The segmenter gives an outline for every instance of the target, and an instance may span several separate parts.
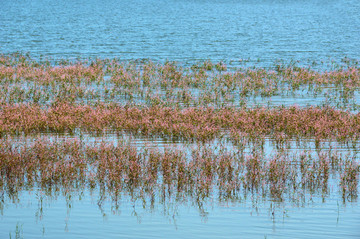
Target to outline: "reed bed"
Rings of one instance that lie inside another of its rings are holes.
[[[21,191],[39,187],[42,191],[68,192],[99,189],[103,192],[107,191],[116,198],[124,192],[141,197],[145,195],[150,198],[159,193],[194,198],[199,205],[203,199],[216,196],[220,200],[231,200],[249,194],[267,199],[281,201],[288,199],[292,201],[302,200],[307,195],[319,194],[325,197],[332,188],[329,184],[335,185],[344,201],[357,198],[359,186],[359,162],[356,155],[360,132],[360,116],[357,96],[360,84],[360,70],[358,62],[350,62],[328,69],[279,64],[267,68],[257,67],[234,67],[221,62],[206,61],[191,65],[181,65],[175,62],[156,63],[149,60],[123,61],[118,59],[68,60],[35,60],[24,54],[1,54],[0,59],[0,197],[4,198],[4,194],[15,201]],[[138,148],[125,142],[114,145],[109,143],[85,144],[83,140],[51,140],[37,139],[30,143],[19,144],[10,138],[14,135],[28,135],[46,133],[94,134],[104,136],[109,132],[167,139],[193,143],[194,148]],[[304,97],[321,98],[320,106],[308,106],[248,107],[248,101],[259,97],[270,101],[273,96]],[[303,150],[291,153],[287,146],[291,140],[299,143],[305,139],[314,141],[316,153]],[[323,149],[321,145],[324,141],[346,143],[351,152],[345,154]],[[272,154],[264,155],[265,139],[272,139],[275,150]],[[215,139],[229,141],[235,146],[230,149],[221,145],[206,144]]]
[[[360,104],[356,100],[356,92],[359,88],[360,83],[359,62],[339,66],[329,70],[312,69],[311,67],[298,67],[293,64],[286,65],[276,64],[272,67],[265,68],[257,67],[227,67],[224,62],[215,63],[207,61],[188,66],[183,66],[175,62],[156,63],[149,60],[139,61],[122,61],[118,59],[104,59],[69,61],[37,61],[25,55],[0,55],[0,79],[2,83],[0,89],[0,102],[11,103],[33,103],[50,104],[61,101],[91,104],[116,102],[125,104],[130,103],[176,107],[201,106],[211,106],[220,108],[226,106],[242,107],[248,105],[255,97],[270,102],[271,97],[309,97],[320,100],[319,105],[329,105],[344,109],[358,110]]]
[[[318,141],[326,139],[344,142],[357,143],[360,132],[360,120],[359,113],[356,114],[327,107],[318,107],[300,108],[295,106],[291,107],[239,109],[229,108],[216,109],[212,108],[196,108],[190,107],[183,109],[164,107],[150,107],[120,106],[112,104],[105,104],[95,107],[63,103],[45,108],[37,104],[5,104],[0,107],[0,131],[1,135],[43,132],[52,132],[59,133],[68,132],[72,133],[78,130],[85,132],[121,132],[125,131],[138,134],[168,138],[179,138],[185,140],[207,141],[219,137],[227,136],[236,141],[241,140],[242,137],[257,137],[270,136],[282,141],[289,139],[304,138],[312,138]]]
[[[251,152],[231,149],[219,146],[215,151],[213,146],[201,145],[189,149],[169,148],[159,149],[139,148],[132,146],[124,141],[116,145],[104,143],[96,144],[85,144],[79,140],[59,140],[51,141],[44,139],[38,139],[33,142],[21,144],[15,147],[11,141],[0,140],[0,184],[2,192],[7,194],[10,198],[15,196],[24,189],[41,188],[45,191],[60,190],[81,190],[99,188],[106,191],[118,193],[136,191],[156,193],[165,189],[166,193],[184,195],[202,199],[215,196],[220,199],[233,199],[245,194],[259,195],[274,200],[301,200],[303,196],[318,194],[326,197],[332,189],[329,186],[329,181],[334,179],[338,186],[336,188],[345,200],[351,200],[356,197],[359,186],[359,163],[350,155],[345,155],[333,150],[323,150],[314,154],[308,151],[296,152],[276,151],[271,155],[265,155],[254,148]]]

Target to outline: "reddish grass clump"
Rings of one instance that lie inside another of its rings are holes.
[[[318,140],[326,139],[351,142],[359,138],[360,127],[359,114],[355,114],[330,108],[299,108],[295,107],[283,108],[228,109],[196,108],[177,109],[166,107],[134,107],[111,105],[100,105],[94,108],[89,106],[62,103],[46,108],[36,104],[4,104],[0,110],[0,127],[2,134],[12,134],[36,132],[73,132],[76,128],[87,132],[122,131],[129,131],[136,134],[153,135],[158,135],[171,138],[176,137],[188,140],[197,140],[206,141],[223,135],[224,130],[230,130],[230,137],[236,141],[239,134],[246,134],[251,138],[257,135],[274,137],[280,141],[289,138],[314,138]]]
[[[221,198],[238,198],[241,194],[250,192],[254,194],[260,193],[281,200],[288,196],[294,198],[299,197],[305,193],[327,193],[328,178],[330,177],[330,158],[334,156],[331,152],[318,154],[314,156],[304,153],[299,156],[290,154],[283,151],[267,158],[255,149],[250,153],[241,153],[221,147],[216,151],[210,146],[201,146],[191,149],[190,154],[180,149],[139,149],[126,143],[120,143],[116,146],[109,144],[86,145],[79,140],[71,140],[51,141],[40,139],[30,143],[22,144],[16,147],[6,140],[0,141],[0,184],[3,191],[10,195],[15,195],[24,188],[39,187],[46,189],[79,189],[100,187],[112,192],[126,192],[136,190],[152,191],[162,188],[167,188],[168,193],[176,193],[190,195],[196,198],[207,198],[214,194]],[[340,177],[339,185],[344,198],[348,195],[357,196],[359,173],[359,164],[345,156],[338,159],[337,167],[333,167],[332,173]]]
[[[175,62],[156,63],[151,61],[121,61],[117,59],[103,59],[70,61],[66,60],[58,61],[38,61],[23,55],[10,55],[0,55],[0,79],[2,83],[0,90],[0,102],[13,103],[30,102],[34,103],[49,104],[59,101],[89,103],[96,104],[100,102],[113,103],[137,103],[145,105],[158,105],[182,107],[195,106],[207,107],[212,106],[220,108],[227,106],[242,106],[253,97],[258,97],[271,100],[272,96],[286,96],[288,94],[304,96],[302,92],[315,99],[321,96],[325,97],[322,103],[345,109],[360,109],[355,99],[355,93],[360,85],[360,76],[358,63],[341,66],[327,71],[311,69],[311,67],[298,67],[294,65],[275,65],[269,69],[260,67],[228,67],[224,62],[214,63],[207,61],[189,66],[181,66]]]
[[[321,143],[326,140],[352,144],[355,150],[360,134],[360,115],[348,110],[360,85],[360,71],[358,64],[348,65],[325,71],[303,67],[278,65],[269,69],[258,67],[235,68],[222,62],[214,63],[207,61],[189,66],[181,66],[175,62],[156,63],[151,61],[122,61],[115,59],[72,61],[38,61],[21,54],[1,54],[0,59],[0,137],[6,138],[0,140],[0,186],[3,192],[15,197],[19,191],[25,188],[38,187],[48,190],[98,188],[111,192],[148,193],[153,196],[157,189],[165,194],[189,195],[198,200],[216,194],[220,199],[235,198],[248,193],[258,193],[276,200],[298,197],[307,193],[329,193],[328,185],[331,173],[338,179],[342,198],[356,197],[359,185],[359,163],[355,159],[335,153],[321,151]],[[109,144],[89,145],[77,140],[51,141],[42,139],[18,145],[6,137],[11,135],[50,133],[97,133],[116,132],[192,141],[197,143],[195,148],[186,150],[172,149],[139,149],[123,142],[116,146]],[[322,94],[326,99],[322,107],[264,107],[246,108],[246,101],[252,97],[267,98],[289,94],[297,95],[303,91],[315,98]],[[314,140],[317,154],[305,151],[298,155],[292,155],[286,150],[293,138],[299,142],[303,139]],[[236,150],[205,145],[210,140],[227,138],[236,146]],[[276,146],[277,152],[271,156],[264,156],[265,138],[271,138]],[[359,108],[353,101],[355,110]],[[250,146],[250,152],[245,151]]]

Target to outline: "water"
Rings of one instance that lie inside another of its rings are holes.
[[[198,208],[190,204],[177,203],[157,204],[155,209],[143,208],[142,202],[130,202],[125,196],[119,204],[119,208],[115,210],[111,202],[105,202],[100,210],[97,204],[97,195],[84,194],[80,199],[76,197],[68,204],[61,200],[52,200],[43,195],[43,205],[39,207],[38,196],[34,193],[24,193],[21,204],[6,206],[5,212],[0,220],[3,229],[0,233],[0,238],[7,238],[10,231],[14,238],[17,222],[21,225],[25,238],[146,238],[191,238],[195,237],[200,238],[313,238],[357,238],[360,232],[358,227],[360,220],[358,216],[360,212],[358,203],[346,206],[334,198],[328,199],[325,203],[317,200],[299,207],[290,205],[272,209],[275,204],[270,202],[262,202],[254,203],[247,199],[242,203],[225,203],[217,204],[208,202],[203,209],[205,213],[201,214]],[[42,208],[42,214],[39,213]]]
[[[17,224],[26,238],[48,237],[53,238],[97,238],[101,237],[112,238],[122,237],[131,238],[146,238],[151,237],[170,238],[191,238],[195,235],[201,238],[238,238],[241,234],[241,238],[287,238],[292,237],[296,238],[317,237],[326,236],[326,238],[357,238],[360,208],[357,200],[348,198],[342,199],[338,186],[339,181],[336,177],[330,176],[329,192],[325,194],[304,192],[301,197],[292,199],[285,197],[281,203],[255,193],[240,194],[240,198],[220,198],[215,191],[210,197],[198,201],[196,197],[183,195],[178,198],[174,190],[170,196],[160,190],[154,190],[155,198],[153,204],[149,195],[142,196],[137,189],[132,196],[129,191],[123,192],[116,202],[111,194],[101,194],[98,188],[91,190],[55,191],[47,192],[35,187],[20,192],[19,196],[14,199],[10,199],[7,193],[0,195],[1,227],[0,238],[5,238],[10,234],[15,236]],[[110,134],[100,137],[84,134],[84,143],[89,145],[99,142],[104,142],[117,144],[123,140],[129,141],[130,145],[140,148],[146,147],[163,149],[174,147],[186,151],[197,145],[179,141],[173,142],[164,141],[160,138],[154,139],[144,137],[120,136]],[[57,140],[64,140],[79,139],[79,135],[59,134],[44,134],[37,136],[7,138],[15,144],[31,143],[32,139],[40,137],[44,139]],[[298,145],[294,142],[289,142],[289,152],[296,153],[305,150],[316,151],[313,140],[304,140]],[[332,149],[344,155],[351,151],[356,158],[357,148],[352,149],[336,143],[323,142],[320,146],[326,152],[332,144]],[[266,138],[264,151],[268,158],[276,151],[274,145]],[[216,140],[209,143],[209,148],[218,146],[220,142]],[[232,144],[226,141],[223,145],[231,150]],[[245,152],[250,154],[251,150],[247,147]]]
[[[25,81],[0,86],[0,100],[9,103],[19,103],[34,102],[49,106],[63,91],[69,94],[69,90],[85,92],[76,98],[76,103],[87,103],[89,104],[98,102],[109,103],[116,103],[122,105],[131,104],[151,104],[151,100],[146,98],[149,93],[153,96],[157,96],[165,102],[175,104],[181,107],[190,106],[194,107],[199,106],[214,106],[218,107],[222,105],[235,107],[244,106],[252,107],[261,106],[265,107],[270,106],[274,107],[279,106],[291,106],[296,104],[301,107],[312,106],[319,106],[327,104],[341,108],[360,108],[360,98],[357,91],[354,92],[354,96],[349,98],[347,103],[341,103],[344,97],[335,98],[334,96],[339,94],[336,89],[322,87],[322,93],[315,93],[308,90],[306,86],[298,90],[287,90],[288,86],[280,86],[277,95],[271,96],[259,96],[252,92],[246,97],[241,97],[238,89],[229,92],[230,99],[221,98],[217,99],[213,97],[209,99],[210,103],[204,102],[207,96],[213,96],[218,87],[213,86],[206,89],[187,88],[189,89],[173,88],[170,90],[162,90],[160,86],[142,87],[138,89],[127,89],[124,87],[117,86],[112,83],[104,82],[99,85],[83,83],[69,86],[64,91],[64,88],[49,86],[39,86],[39,84],[29,82]],[[186,102],[181,98],[182,92],[188,92],[188,99]],[[133,94],[131,98],[123,93],[129,91]],[[23,92],[19,97],[19,91]],[[104,92],[106,88],[109,92]]]
[[[48,0],[0,0],[0,53],[8,53],[18,51],[28,52],[35,57],[46,56],[58,58],[97,57],[119,57],[123,59],[149,58],[157,61],[174,60],[185,63],[208,59],[214,61],[248,59],[254,65],[261,59],[261,64],[272,65],[278,59],[289,63],[292,58],[303,63],[325,61],[332,59],[338,62],[344,57],[360,59],[360,2],[356,0],[171,0],[110,0],[106,1],[94,0],[85,1],[75,0],[52,1]],[[18,203],[5,198],[0,205],[0,238],[15,237],[16,231],[26,238],[150,238],[295,238],[359,238],[360,232],[359,205],[357,201],[343,203],[336,191],[323,201],[321,197],[315,197],[298,206],[287,202],[280,204],[267,200],[254,204],[250,197],[236,202],[205,201],[202,209],[192,200],[182,203],[157,201],[154,208],[150,208],[126,195],[121,198],[119,209],[115,210],[110,199],[105,200],[101,207],[97,204],[99,197],[98,192],[84,191],[79,200],[79,192],[75,192],[70,203],[61,195],[52,199],[36,189],[21,192]],[[320,104],[324,99],[315,99],[307,96],[303,98],[281,96],[272,98],[272,105],[289,104]],[[133,144],[142,146],[145,142],[155,148],[170,144],[181,145],[181,142],[170,143],[157,139],[134,139]],[[257,103],[268,104],[259,97]],[[39,207],[39,197],[44,199],[43,204]],[[89,141],[96,141],[90,136],[86,136]],[[355,94],[358,104],[358,90]]]
[[[151,105],[160,103],[167,106],[190,107],[204,106],[221,107],[257,107],[261,106],[266,107],[289,106],[296,105],[302,107],[327,105],[343,110],[349,110],[354,113],[358,113],[360,106],[359,87],[351,87],[348,92],[334,84],[317,85],[312,83],[305,83],[297,89],[285,81],[290,79],[281,80],[281,73],[270,77],[274,80],[270,83],[260,81],[258,85],[253,84],[254,79],[249,76],[243,81],[239,80],[232,82],[230,88],[216,77],[227,76],[220,73],[206,75],[206,81],[200,84],[201,80],[196,78],[200,87],[190,86],[174,86],[168,85],[164,88],[161,74],[153,74],[151,83],[145,87],[137,78],[132,78],[127,82],[119,82],[108,75],[99,77],[95,82],[89,83],[87,79],[80,79],[73,83],[58,81],[52,81],[53,85],[39,81],[39,77],[23,78],[16,75],[16,79],[3,79],[0,89],[0,102],[13,103],[37,103],[43,105],[50,105],[60,98],[73,98],[76,103],[94,104],[99,102],[106,103],[114,103],[122,105],[133,104]],[[187,77],[192,77],[192,73],[185,73]],[[180,81],[186,82],[185,76]],[[141,69],[137,72],[141,77]],[[190,69],[186,68],[182,73]]]
[[[266,62],[273,62],[277,59],[308,61],[317,61],[331,58],[337,60],[344,57],[359,58],[360,54],[359,30],[360,22],[360,3],[356,0],[304,0],[186,0],[110,0],[105,2],[98,0],[81,1],[77,0],[67,0],[56,2],[48,0],[22,1],[18,0],[10,1],[2,0],[0,12],[0,52],[27,51],[36,56],[43,54],[47,56],[64,57],[92,56],[97,57],[120,57],[124,59],[149,58],[156,60],[168,59],[183,62],[205,59],[217,60],[260,59]]]

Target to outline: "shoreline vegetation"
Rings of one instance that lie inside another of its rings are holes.
[[[251,193],[273,201],[300,200],[307,194],[329,195],[333,184],[344,202],[356,200],[358,194],[360,166],[357,154],[360,134],[360,104],[358,95],[360,84],[360,70],[358,61],[348,61],[331,69],[320,70],[293,65],[275,65],[271,68],[251,67],[229,67],[223,62],[216,63],[205,61],[189,66],[182,66],[174,62],[156,63],[149,60],[139,61],[122,61],[114,59],[51,62],[46,60],[38,61],[21,54],[1,54],[0,59],[0,181],[2,205],[6,197],[15,201],[21,191],[37,187],[41,190],[70,192],[74,190],[105,190],[115,197],[124,192],[150,197],[159,192],[192,197],[201,200],[217,195],[219,199],[235,200],[244,193]],[[181,149],[136,147],[127,142],[91,144],[78,135],[92,134],[106,138],[108,133],[139,135],[193,143],[194,147]],[[313,141],[315,146],[310,150],[290,150],[287,145],[294,142]],[[58,135],[64,133],[75,135],[75,139],[52,140],[46,137],[38,138],[32,135]],[[347,145],[347,153],[321,147],[323,142]],[[273,97],[293,99],[293,103],[278,105],[270,103]],[[265,154],[264,145],[267,140],[274,142],[274,149],[271,155]],[[298,98],[310,98],[316,105],[295,105]],[[34,140],[17,143],[13,137],[28,135]],[[214,144],[215,140],[231,142],[232,148]],[[254,100],[260,101],[261,105],[251,104]]]

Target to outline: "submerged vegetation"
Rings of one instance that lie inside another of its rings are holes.
[[[50,105],[65,101],[72,103],[79,103],[95,105],[101,103],[131,104],[153,106],[186,107],[193,106],[214,107],[218,108],[254,106],[254,101],[262,105],[272,105],[272,99],[282,100],[292,98],[291,104],[298,104],[297,99],[308,98],[315,101],[317,105],[335,106],[340,109],[351,110],[358,110],[360,102],[356,101],[356,91],[360,84],[360,74],[358,62],[345,59],[344,64],[334,65],[329,69],[305,67],[299,67],[294,64],[287,65],[278,63],[271,67],[251,67],[247,66],[227,67],[223,62],[215,63],[207,61],[187,66],[182,66],[175,62],[156,63],[149,60],[135,61],[123,61],[116,59],[105,59],[70,61],[66,60],[58,61],[45,60],[37,61],[23,55],[0,55],[0,78],[2,83],[0,90],[0,103],[37,103],[45,105]]]
[[[360,84],[360,70],[358,62],[346,60],[343,64],[324,69],[280,64],[269,67],[234,66],[206,61],[191,65],[181,65],[175,62],[156,63],[149,60],[135,61],[121,61],[117,59],[103,59],[70,61],[36,60],[21,54],[2,54],[0,60],[0,183],[2,204],[6,196],[15,202],[22,191],[34,188],[50,193],[62,192],[66,195],[71,192],[97,189],[103,194],[109,194],[115,202],[122,192],[144,200],[160,195],[182,199],[190,198],[198,202],[214,197],[220,200],[236,200],[244,195],[259,196],[267,200],[278,201],[304,201],[307,195],[318,195],[325,197],[336,190],[344,202],[356,200],[359,188],[359,160],[357,155],[360,132],[360,121],[358,95]],[[139,147],[125,141],[90,143],[84,135],[95,135],[104,139],[110,133],[120,135],[124,134],[182,142],[182,148],[170,147],[149,148],[145,146]],[[297,104],[297,99],[310,98],[314,105]],[[281,102],[285,99],[294,99],[284,105],[271,103],[274,97]],[[331,144],[347,146],[345,153],[332,148]],[[305,149],[300,146],[305,142],[313,142],[313,147]],[[56,139],[58,135],[68,133],[72,138]],[[272,152],[265,152],[270,141]],[[104,199],[101,195],[98,204]],[[22,140],[28,136],[31,140]]]
[[[332,149],[312,151],[308,149],[296,151],[282,149],[276,150],[267,156],[257,143],[248,143],[249,151],[242,147],[227,147],[222,144],[215,146],[211,144],[197,144],[193,147],[173,148],[139,148],[131,145],[125,141],[118,141],[116,145],[109,143],[86,143],[79,140],[66,139],[62,140],[51,140],[47,138],[39,138],[34,141],[17,143],[15,146],[11,140],[0,140],[0,169],[0,183],[3,195],[15,201],[22,190],[35,187],[49,193],[62,191],[65,195],[76,190],[91,190],[98,189],[116,198],[125,192],[145,197],[154,196],[161,192],[178,197],[190,197],[199,200],[205,200],[210,197],[216,197],[220,200],[233,200],[248,194],[278,201],[288,200],[301,202],[305,200],[306,195],[320,195],[325,198],[334,188],[329,186],[330,181],[338,181],[337,189],[345,201],[356,199],[357,195],[359,176],[359,164],[355,159],[354,154],[346,154]]]

